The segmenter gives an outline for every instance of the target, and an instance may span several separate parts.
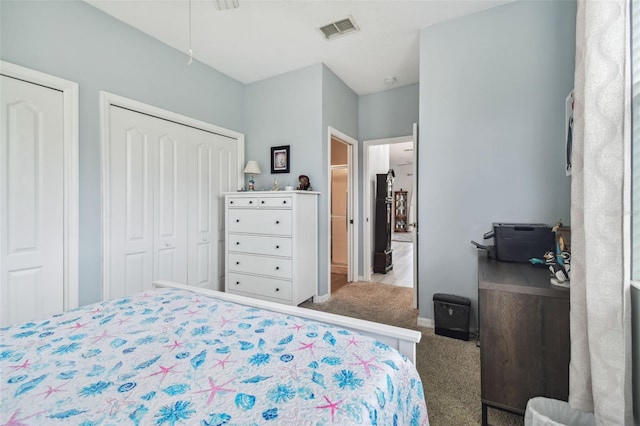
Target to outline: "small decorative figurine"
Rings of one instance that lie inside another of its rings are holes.
[[[300,175],[299,178],[299,185],[298,190],[307,190],[311,191],[313,189],[312,188],[310,184],[309,177],[305,175]]]
[[[278,191],[280,190],[279,183],[277,179],[278,178],[274,178],[274,180],[272,186],[272,191]]]

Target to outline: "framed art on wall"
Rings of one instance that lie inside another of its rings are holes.
[[[271,173],[289,173],[290,169],[290,145],[285,146],[271,147]]]

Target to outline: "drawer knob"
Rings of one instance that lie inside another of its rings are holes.
[[[238,241],[236,241],[236,245],[239,245],[241,243]]]
[[[261,204],[264,204],[266,202],[263,200],[262,199]]]
[[[275,269],[278,270],[280,269],[279,266],[276,266]]]
[[[238,219],[236,219],[236,223],[239,223],[241,221]]]
[[[249,203],[250,204],[252,204],[254,202],[250,200]]]
[[[275,248],[278,249],[281,247],[278,245],[277,244]]]
[[[236,265],[239,265],[241,263],[238,261],[236,261]]]
[[[230,201],[230,204],[234,204],[234,201]]]
[[[276,288],[275,291],[278,292],[279,292],[279,288]]]
[[[287,201],[285,200],[284,199],[283,204],[287,204]]]
[[[238,285],[241,283],[238,281],[237,280],[235,284]]]
[[[274,223],[278,224],[281,222],[277,221]]]

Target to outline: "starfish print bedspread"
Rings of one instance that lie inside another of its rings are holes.
[[[94,425],[296,425],[428,425],[428,419],[422,384],[413,364],[395,350],[371,338],[326,324],[254,308],[176,289],[159,289],[124,298],[90,305],[39,321],[0,329],[0,425],[53,425],[57,424]]]

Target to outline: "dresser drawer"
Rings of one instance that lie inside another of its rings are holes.
[[[228,209],[228,232],[255,233],[277,235],[291,235],[292,223],[291,210],[243,209]]]
[[[228,197],[226,202],[228,207],[233,207],[231,208],[240,207],[258,207],[259,203],[257,195],[256,197]]]
[[[279,278],[292,279],[291,266],[291,259],[287,259],[272,257],[268,257],[235,253],[229,253],[229,271],[243,272],[271,276]]]
[[[284,301],[291,301],[292,297],[292,285],[290,281],[286,281],[275,279],[246,275],[234,272],[229,272],[229,280],[227,284],[227,291],[234,293],[241,293],[251,295],[263,296],[273,298],[280,299]]]
[[[292,197],[260,197],[257,204],[261,207],[272,207],[291,208],[292,204]]]
[[[260,236],[240,234],[229,234],[228,250],[232,252],[236,252],[273,255],[277,256],[292,257],[292,241],[291,237]]]

